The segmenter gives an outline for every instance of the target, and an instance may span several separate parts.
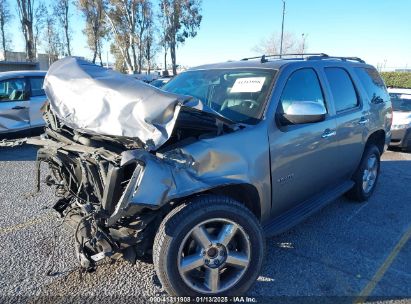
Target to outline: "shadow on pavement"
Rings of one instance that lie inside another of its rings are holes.
[[[277,297],[282,302],[287,299],[299,303],[309,303],[307,296],[312,296],[320,302],[339,303],[352,303],[374,276],[410,225],[411,205],[411,161],[399,160],[381,162],[381,174],[375,193],[367,203],[357,203],[342,197],[297,226],[280,235],[267,239],[267,252],[266,263],[251,295]],[[411,299],[411,264],[404,262],[409,254],[405,247],[398,252],[393,264],[386,271],[368,297],[367,301]]]

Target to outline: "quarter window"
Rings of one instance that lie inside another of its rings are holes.
[[[352,81],[347,71],[341,68],[325,68],[325,73],[329,83],[333,97],[337,113],[340,112],[357,107],[359,104],[358,98]]]
[[[366,91],[369,98],[372,103],[376,103],[389,102],[390,98],[383,81],[376,70],[371,68],[355,68],[354,70],[356,74],[359,78],[363,86]]]
[[[326,108],[324,99],[320,84],[316,72],[312,69],[306,68],[295,71],[288,79],[284,89],[280,100],[280,104],[282,107],[282,111],[286,112],[289,106],[294,102],[302,102],[307,101],[316,102],[321,104]]]

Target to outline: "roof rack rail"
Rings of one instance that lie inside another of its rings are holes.
[[[356,61],[361,63],[365,63],[366,62],[362,59],[358,57],[351,57],[335,56],[331,56],[324,54],[322,55],[324,56],[312,55],[314,56],[309,56],[305,59],[308,60],[314,60],[331,59],[335,59],[343,61]]]
[[[293,53],[289,54],[285,54],[279,55],[280,54],[266,55],[258,56],[254,57],[250,57],[241,59],[241,61],[246,61],[256,59],[260,59],[261,63],[265,63],[268,62],[268,58],[272,58],[274,57],[278,59],[282,59],[287,60],[294,59],[317,60],[336,59],[344,61],[357,61],[361,63],[365,63],[365,61],[358,57],[348,57],[330,56],[324,53]]]
[[[281,54],[283,55],[277,54],[272,54],[259,56],[246,58],[241,59],[241,61],[244,61],[256,59],[260,59],[262,63],[264,63],[268,61],[266,58],[270,58],[275,57],[281,59],[288,59],[283,57],[289,57],[293,56],[295,59],[295,57],[299,57],[303,58],[307,56],[328,56],[327,54],[321,53],[292,53],[290,54]]]

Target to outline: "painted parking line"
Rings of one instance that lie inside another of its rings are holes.
[[[391,265],[402,248],[411,238],[411,226],[406,232],[405,232],[401,238],[380,267],[371,280],[365,287],[357,298],[353,303],[364,303],[369,295],[370,295]]]
[[[45,221],[53,216],[53,214],[46,214],[46,215],[32,219],[26,222],[11,226],[3,228],[0,228],[0,236],[16,231],[35,225]]]

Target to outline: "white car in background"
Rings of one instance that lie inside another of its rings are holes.
[[[392,132],[392,136],[390,146],[400,148],[406,150],[410,150],[411,146],[411,89],[388,88],[392,103],[393,113]]]
[[[43,87],[44,78],[47,72],[43,71],[10,71],[10,72],[0,72],[0,138],[9,137],[16,137],[20,135],[25,135],[43,127],[45,123],[42,117],[41,108],[47,99]]]

